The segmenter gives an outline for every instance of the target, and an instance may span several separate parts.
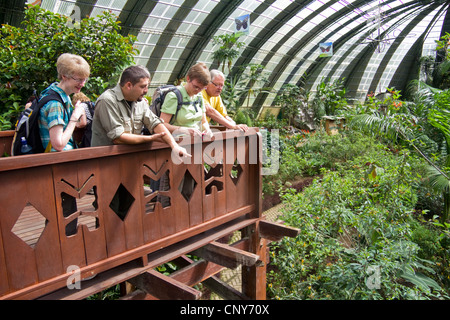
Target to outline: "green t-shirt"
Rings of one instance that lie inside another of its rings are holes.
[[[187,93],[184,86],[178,86],[183,98],[183,102],[190,102],[190,105],[183,105],[179,111],[175,120],[172,124],[176,126],[195,128],[202,131],[202,119],[203,113],[206,113],[206,110],[201,92],[191,98]],[[161,107],[161,112],[169,114],[175,115],[177,107],[177,98],[175,93],[169,92],[166,96],[163,104]],[[194,104],[193,101],[199,101],[199,104]]]

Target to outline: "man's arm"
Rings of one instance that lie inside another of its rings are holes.
[[[114,140],[113,141],[114,144],[140,144],[149,142],[157,140],[161,138],[165,133],[157,133],[150,135],[140,135],[129,133],[122,133],[119,137]]]
[[[221,114],[215,109],[211,107],[208,103],[205,103],[206,109],[206,115],[217,123],[226,127],[226,128],[239,130],[246,131],[248,130],[248,126],[244,124],[237,124],[232,120],[228,117],[225,117]]]
[[[167,113],[161,112],[160,118],[164,121],[164,125],[168,131],[168,132],[173,133],[178,133],[176,134],[185,133],[193,136],[197,136],[201,137],[201,133],[198,129],[192,128],[176,126],[169,123],[173,115]]]
[[[112,142],[115,144],[140,144],[149,142],[154,141],[162,141],[168,144],[172,150],[177,156],[182,157],[192,157],[184,148],[179,146],[164,124],[160,123],[153,129],[154,133],[151,135],[142,135],[127,133],[121,133],[123,134]]]

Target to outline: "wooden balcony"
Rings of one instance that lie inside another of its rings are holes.
[[[193,156],[188,163],[173,163],[170,151],[166,144],[156,143],[134,146],[118,146],[87,148],[58,153],[0,158],[0,299],[81,299],[123,281],[129,281],[142,290],[144,297],[197,299],[200,295],[191,286],[210,278],[224,268],[243,264],[243,292],[229,296],[254,299],[265,299],[265,239],[276,240],[285,235],[295,236],[297,230],[276,226],[261,219],[261,138],[256,128],[244,134],[237,131],[215,132],[213,140],[194,142],[180,142]],[[152,268],[175,259],[185,267],[170,278],[157,273]],[[215,242],[220,238],[239,230],[244,234],[240,242],[230,245]],[[158,180],[167,173],[170,188],[165,191],[152,190],[150,180]],[[180,192],[184,183],[192,178],[195,182],[193,190],[186,195]],[[190,261],[183,256],[194,251],[202,259],[196,262]],[[68,232],[68,226],[76,224],[75,234]],[[166,197],[164,202],[157,195]],[[94,276],[91,280],[79,281]]]

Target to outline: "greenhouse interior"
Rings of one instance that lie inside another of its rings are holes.
[[[60,299],[117,300],[121,299],[280,300],[449,300],[450,290],[450,1],[438,0],[295,0],[140,0],[13,0],[0,3],[0,180],[31,179],[22,189],[29,194],[37,175],[49,185],[49,213],[32,197],[14,201],[9,185],[0,189],[0,299]],[[43,154],[21,155],[19,128],[26,111],[50,91],[57,91],[64,102],[41,104],[36,125]],[[222,138],[224,148],[235,142],[232,152],[226,148],[226,158],[176,169],[175,159],[162,161],[167,144],[181,156],[196,158],[194,145],[180,143],[187,137],[201,136],[204,152]],[[178,110],[169,111],[168,98],[157,112],[152,108],[161,87],[172,84],[189,100]],[[25,240],[22,218],[29,206],[40,216],[41,231],[34,240]],[[68,217],[63,204],[70,186],[78,193],[67,197],[80,207],[79,198],[96,197],[89,215],[80,208]],[[70,54],[87,65],[89,72],[62,73],[62,54]],[[204,280],[180,284],[180,279],[202,263],[214,266]],[[90,227],[79,222],[75,234],[68,233],[67,217],[75,221],[90,215],[96,217]],[[115,199],[130,203],[117,221],[109,217]],[[59,263],[49,266],[47,240],[56,239]],[[81,91],[94,107],[91,117],[72,97]],[[91,121],[88,149],[73,137]],[[139,66],[148,76],[126,82],[130,66]],[[185,126],[177,117],[188,117],[194,106],[197,124]],[[126,142],[123,133],[113,137],[113,130],[151,139]],[[78,266],[80,280],[70,287],[71,265]],[[26,264],[36,265],[25,278],[14,273]],[[115,122],[140,121],[129,129],[112,128]],[[110,232],[121,227],[124,240],[113,242]],[[79,259],[68,254],[67,246],[81,246]],[[113,104],[128,106],[129,119],[119,113],[125,109],[106,109]],[[258,141],[257,163],[252,163],[252,141]],[[77,170],[76,184],[63,174],[65,170]],[[164,218],[177,211],[188,214],[186,225],[183,218]],[[125,168],[132,154],[136,165],[135,174]],[[154,239],[149,224],[163,223]],[[50,127],[52,112],[59,112],[56,127]],[[216,237],[206,238],[193,244],[205,232],[216,233]],[[143,109],[145,120],[135,120],[138,107]],[[154,209],[150,210],[146,188],[150,188]],[[228,165],[228,155],[236,150],[238,158]],[[185,250],[177,256],[173,247],[184,244]],[[25,262],[18,262],[13,252],[23,253]],[[152,165],[171,168],[163,175]],[[159,197],[170,194],[169,208]],[[111,189],[106,181],[107,175],[114,175]],[[145,126],[153,133],[135,134]],[[181,128],[187,128],[180,137],[173,133]],[[83,114],[77,121],[71,118],[79,111]],[[246,228],[257,225],[254,236]],[[231,254],[240,265],[229,264]],[[196,210],[202,213],[199,222],[194,218]],[[200,97],[198,112],[193,96]],[[162,189],[164,180],[174,188]],[[102,133],[109,143],[102,144]],[[83,193],[87,184],[92,191]]]

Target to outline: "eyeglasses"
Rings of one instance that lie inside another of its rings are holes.
[[[189,81],[192,85],[196,91],[200,91],[206,88],[205,86],[200,87],[193,83],[193,80]],[[198,83],[197,81],[196,83]]]
[[[76,78],[75,78],[72,76],[69,77],[71,78],[78,83],[80,83],[80,84],[88,82],[89,78],[80,79]]]
[[[224,86],[224,84],[217,84],[211,81],[211,82],[215,87],[219,88],[223,88]]]

